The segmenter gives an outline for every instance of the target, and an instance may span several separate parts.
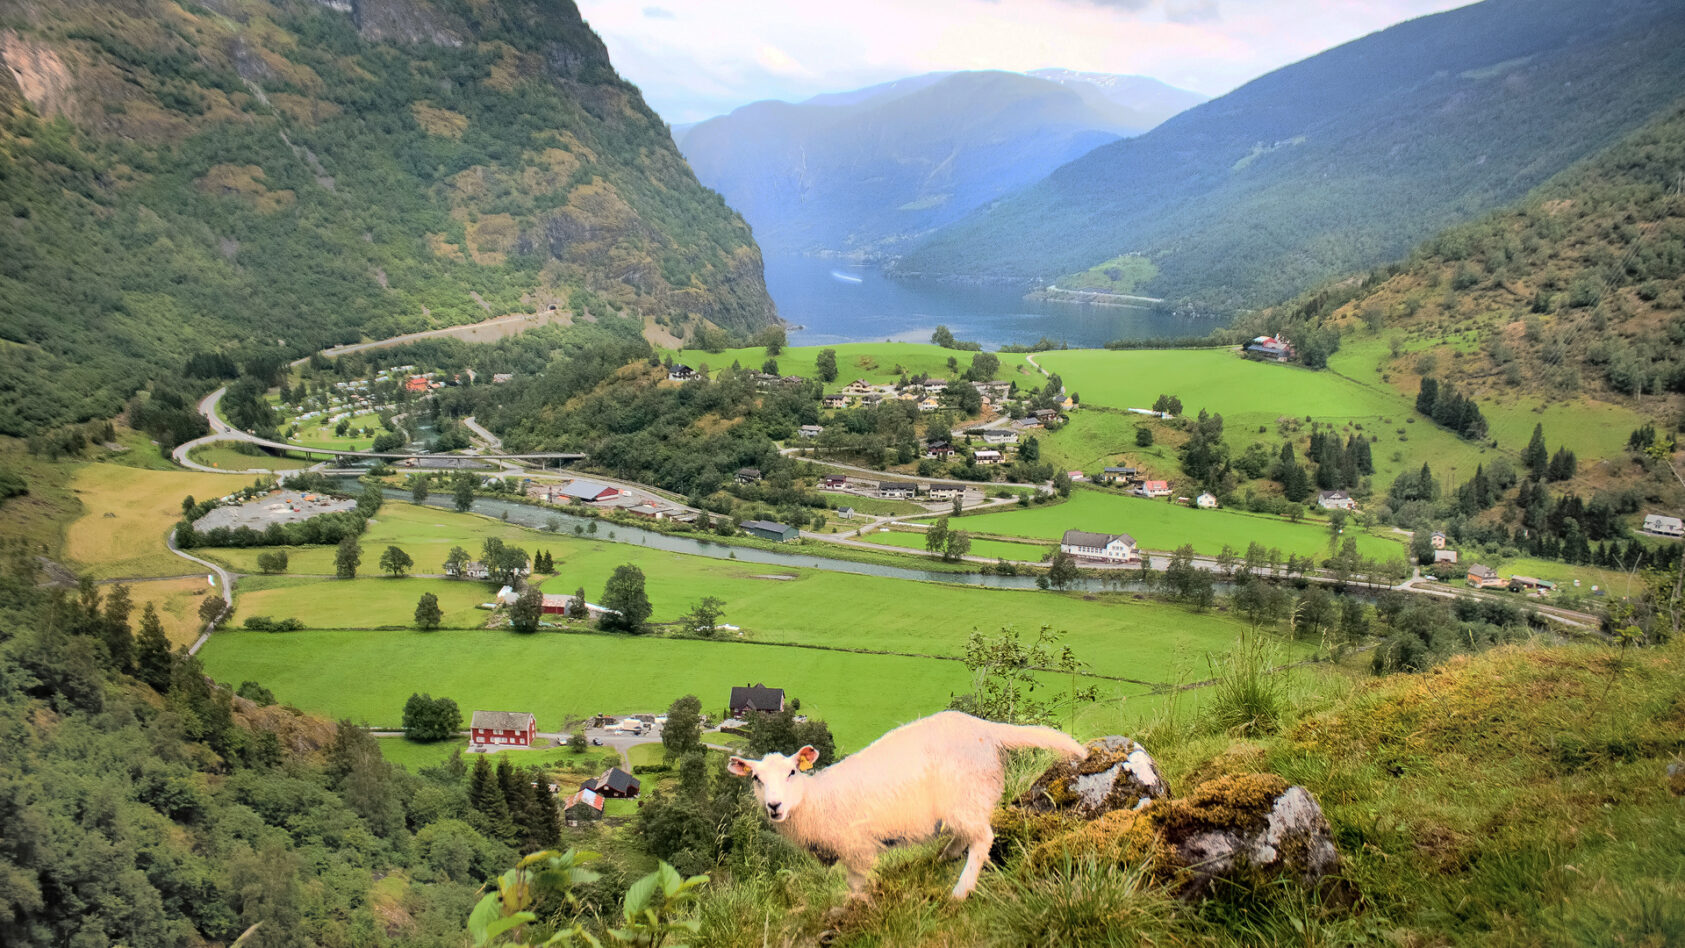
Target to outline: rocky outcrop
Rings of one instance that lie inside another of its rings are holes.
[[[350,9],[359,32],[365,39],[413,43],[429,43],[443,47],[461,47],[468,32],[466,26],[447,13],[430,5],[409,0],[354,0]]]
[[[1138,742],[1116,735],[1090,743],[1091,755],[1085,762],[1055,764],[1012,804],[997,809],[993,822],[997,838],[995,858],[1023,857],[1036,871],[1055,872],[1075,862],[1097,861],[1151,866],[1154,875],[1188,899],[1208,895],[1219,881],[1246,887],[1282,879],[1313,887],[1337,868],[1339,860],[1327,819],[1311,793],[1270,773],[1224,775],[1200,784],[1184,797],[1174,797],[1156,762]]]
[[[1065,812],[1089,820],[1119,809],[1139,810],[1155,800],[1169,796],[1170,789],[1155,760],[1142,745],[1127,737],[1110,736],[1089,742],[1089,756],[1081,761],[1059,763],[1050,768],[1016,801],[1017,805],[1033,810]]]

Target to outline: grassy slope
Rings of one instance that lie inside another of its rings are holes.
[[[220,496],[250,483],[250,477],[177,471],[151,471],[111,464],[90,464],[75,471],[70,483],[83,505],[83,515],[68,526],[65,551],[72,564],[96,578],[139,576],[174,576],[197,568],[166,550],[163,537],[180,517],[182,499],[189,495],[199,498]]]
[[[277,457],[264,453],[250,455],[237,451],[226,443],[212,443],[195,448],[189,452],[190,459],[205,465],[230,470],[262,469],[267,470],[295,470],[310,466],[312,462],[289,457]]]
[[[1078,488],[1066,503],[961,518],[960,528],[990,534],[1056,540],[1068,529],[1131,534],[1144,549],[1171,550],[1190,542],[1200,554],[1216,554],[1225,543],[1243,553],[1251,541],[1280,548],[1284,556],[1289,553],[1322,558],[1329,553],[1328,529],[1322,522],[1310,521],[1294,524],[1284,519],[1229,510],[1208,510]],[[1400,543],[1384,537],[1355,532],[1349,527],[1346,536],[1356,536],[1360,553],[1387,560],[1405,555]]]
[[[1452,661],[1431,673],[1323,687],[1300,695],[1281,734],[1237,739],[1202,729],[1197,706],[1133,732],[1152,751],[1177,795],[1220,775],[1272,771],[1309,790],[1325,810],[1343,861],[1336,882],[1322,899],[1289,885],[1197,904],[1179,903],[1154,887],[1134,889],[1126,881],[1133,866],[1065,867],[1066,879],[1037,872],[1015,857],[984,872],[976,896],[957,906],[943,898],[957,868],[925,846],[893,854],[879,874],[870,910],[826,914],[844,899],[840,874],[805,859],[771,886],[765,876],[728,876],[716,882],[697,946],[803,942],[829,927],[833,944],[1256,946],[1262,944],[1672,945],[1685,939],[1685,884],[1677,858],[1685,843],[1679,790],[1669,791],[1665,768],[1685,750],[1685,681],[1676,672],[1683,653],[1677,645],[1628,656],[1624,665],[1604,646],[1514,647]]]

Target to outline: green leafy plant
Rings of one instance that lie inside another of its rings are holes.
[[[469,917],[468,929],[476,948],[499,946],[570,946],[658,948],[671,943],[671,938],[695,934],[700,924],[692,918],[680,918],[699,901],[701,887],[710,880],[705,874],[685,878],[663,860],[654,871],[634,882],[625,893],[619,918],[593,932],[582,919],[583,906],[574,889],[597,881],[599,874],[584,865],[601,857],[596,852],[571,849],[561,853],[548,850],[532,853],[497,879],[496,891],[486,892]],[[560,901],[562,922],[541,921],[537,906]]]

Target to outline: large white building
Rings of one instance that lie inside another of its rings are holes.
[[[1112,535],[1093,533],[1077,530],[1067,530],[1063,535],[1060,548],[1062,552],[1075,557],[1121,563],[1137,560],[1137,548],[1135,539],[1127,534]]]
[[[1685,536],[1685,522],[1680,518],[1654,514],[1650,514],[1645,517],[1642,528],[1644,532],[1671,537],[1680,537]]]

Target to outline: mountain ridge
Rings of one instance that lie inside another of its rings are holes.
[[[1177,116],[1142,136],[1098,148],[1021,191],[981,209],[911,248],[893,267],[899,275],[1031,283],[1083,270],[1130,251],[1145,253],[1160,270],[1141,292],[1193,302],[1211,314],[1277,302],[1328,278],[1397,257],[1434,232],[1501,204],[1646,120],[1672,99],[1685,31],[1668,4],[1641,0],[1595,5],[1575,0],[1487,2],[1412,20],[1280,69]]]

